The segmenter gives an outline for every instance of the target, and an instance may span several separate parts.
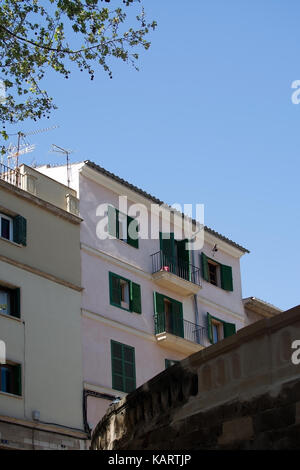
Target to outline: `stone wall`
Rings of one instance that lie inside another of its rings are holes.
[[[12,418],[0,417],[0,451],[4,449],[9,450],[85,450],[87,447],[87,437],[84,433],[76,432],[70,429],[69,430],[65,429],[59,430],[57,426],[47,426],[39,423],[25,422],[21,422]]]
[[[264,319],[241,330],[235,335],[192,355],[154,378],[111,407],[95,429],[91,444],[91,449],[138,450],[144,449],[163,450],[204,449],[291,449],[300,447],[300,365],[294,365],[291,360],[293,351],[291,347],[293,340],[300,340],[300,305],[270,319]]]

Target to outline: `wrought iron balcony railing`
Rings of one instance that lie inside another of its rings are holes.
[[[160,251],[151,255],[152,259],[152,274],[161,271],[167,271],[172,273],[181,278],[189,281],[197,285],[201,286],[201,275],[200,268],[195,267],[191,264],[179,259],[172,260],[162,251]]]
[[[181,318],[174,315],[166,315],[166,313],[160,313],[154,315],[155,329],[155,334],[164,333],[164,332],[174,334],[172,335],[178,336],[198,344],[205,346],[205,338],[206,330],[203,326],[197,325],[187,320]]]
[[[12,169],[1,163],[0,164],[0,179],[8,183],[18,187],[22,189],[22,179],[24,175],[20,173],[19,169]]]

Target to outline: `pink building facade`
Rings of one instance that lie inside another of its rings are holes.
[[[155,198],[90,162],[71,165],[70,173],[71,185],[77,192],[80,202],[79,212],[82,219],[80,240],[81,247],[82,284],[83,288],[81,315],[83,362],[83,388],[85,392],[86,424],[92,430],[104,414],[112,401],[144,383],[173,363],[225,337],[233,334],[246,324],[242,294],[240,268],[240,257],[247,253],[246,249],[208,228],[204,228],[204,243],[203,248],[187,252],[183,246],[180,239],[176,240],[176,221],[171,224],[169,231],[170,238],[165,240],[159,232],[166,233],[161,225],[162,216],[158,215],[155,222],[157,228],[155,237],[145,239],[140,236],[137,242],[124,232],[131,219],[119,210],[119,196],[126,196],[129,210],[133,204],[143,204],[149,211],[144,215],[150,228],[151,222],[150,213],[151,205],[160,203]],[[116,224],[113,228],[115,237],[103,239],[99,236],[102,217],[101,204],[107,204],[111,207],[110,216],[115,219]],[[67,171],[65,167],[42,167],[38,170],[63,183],[67,180]]]

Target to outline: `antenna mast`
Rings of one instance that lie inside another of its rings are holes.
[[[60,153],[61,154],[66,155],[67,171],[67,186],[70,187],[70,173],[71,171],[69,155],[74,151],[68,150],[67,150],[56,145],[57,144],[52,144],[52,152]]]

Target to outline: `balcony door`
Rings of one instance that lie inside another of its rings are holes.
[[[155,313],[155,326],[156,334],[164,332],[168,332],[177,336],[184,337],[184,331],[183,312],[182,303],[158,293],[154,293]]]
[[[186,239],[178,241],[174,239],[174,233],[164,233],[160,232],[161,265],[163,269],[167,270],[175,274],[184,279],[191,281],[190,258],[190,251],[186,249],[186,245],[187,241]]]

